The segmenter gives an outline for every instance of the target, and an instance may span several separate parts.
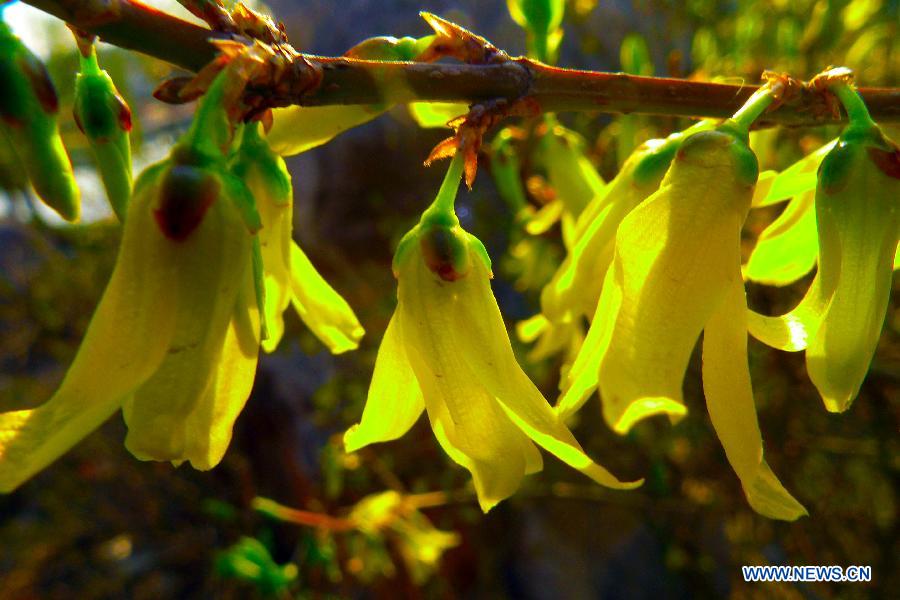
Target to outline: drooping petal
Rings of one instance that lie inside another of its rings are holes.
[[[807,514],[806,510],[787,492],[764,460],[762,443],[753,396],[747,357],[746,298],[737,266],[728,281],[726,294],[706,325],[703,340],[703,383],[709,415],[729,461],[741,481],[749,503],[759,513],[774,519],[794,520]]]
[[[664,412],[674,419],[685,415],[681,389],[689,358],[704,325],[723,297],[726,278],[739,263],[739,230],[747,213],[755,179],[755,157],[733,137],[719,132],[701,132],[686,139],[658,191],[624,218],[616,236],[616,252],[591,328],[600,328],[604,333],[593,335],[600,348],[582,347],[594,361],[600,353],[599,382],[604,416],[613,429],[624,434],[637,420]],[[571,398],[568,382],[561,404],[577,407],[587,389]],[[582,374],[577,363],[568,377],[570,383]],[[697,190],[697,180],[705,181],[702,192]],[[737,175],[746,170],[749,177]]]
[[[324,343],[332,353],[338,354],[357,348],[364,331],[353,311],[347,303],[318,272],[297,244],[292,242],[290,250],[291,277],[293,293],[292,304],[300,317],[318,339]]]
[[[471,472],[482,509],[486,511],[515,492],[527,472],[536,468],[535,450],[530,440],[512,423],[496,400],[484,387],[464,359],[465,349],[459,346],[452,329],[459,324],[451,315],[458,298],[457,286],[474,274],[451,283],[440,279],[428,270],[420,252],[409,252],[401,264],[399,274],[398,324],[410,363],[423,393],[426,410],[437,438],[451,458]]]
[[[265,302],[264,311],[268,337],[262,343],[263,350],[270,353],[275,350],[284,334],[284,312],[294,295],[291,274],[292,218],[292,206],[276,206],[259,203],[260,216],[263,221],[263,228],[259,234],[260,245],[264,269]]]
[[[810,190],[795,197],[790,201],[783,213],[762,232],[744,270],[746,278],[766,285],[783,286],[793,283],[811,271],[815,265],[818,251],[818,241],[814,206],[815,190]]]
[[[153,207],[158,217],[173,204],[184,205],[191,202],[194,194],[205,193],[211,195],[203,202],[210,202],[194,228],[178,242],[177,279],[169,293],[177,295],[175,334],[169,341],[164,360],[152,377],[143,383],[123,405],[123,412],[129,431],[124,443],[131,453],[143,460],[183,461],[187,446],[186,420],[214,378],[239,290],[250,266],[252,238],[241,213],[215,169],[176,166],[166,173],[163,185],[168,192],[161,193],[159,203]]]
[[[623,288],[620,277],[615,284],[612,279],[615,271],[607,270],[602,291],[595,314],[580,350],[567,374],[561,374],[560,385],[561,395],[554,409],[562,419],[566,419],[576,412],[582,407],[599,384],[600,363],[608,348],[613,330],[614,317],[621,308],[623,297]]]
[[[424,410],[424,402],[420,388],[408,360],[397,322],[399,316],[395,313],[390,320],[379,348],[363,414],[360,423],[352,426],[344,435],[345,452],[353,452],[372,443],[394,440],[405,434],[413,425]]]
[[[173,335],[180,298],[174,293],[181,275],[181,247],[164,236],[154,222],[151,208],[158,188],[156,184],[159,168],[152,168],[138,183],[113,273],[76,356],[60,387],[50,400],[37,408],[0,414],[0,492],[10,491],[55,460],[119,409],[124,399],[155,371],[164,357]]]
[[[252,270],[246,269],[245,282],[239,292],[225,336],[223,347],[212,379],[203,395],[188,416],[185,423],[186,445],[182,460],[188,460],[195,469],[209,470],[221,461],[231,441],[233,427],[250,394],[255,377],[260,343],[260,312],[257,305]]]
[[[490,273],[483,261],[478,259],[473,250],[471,272],[465,277],[451,284],[455,289],[446,284],[437,287],[432,312],[442,314],[447,324],[440,330],[442,337],[456,351],[463,366],[456,367],[468,373],[504,411],[509,420],[533,441],[566,463],[605,486],[621,489],[628,489],[638,486],[642,482],[622,482],[589,458],[568,429],[557,417],[546,400],[517,363],[498,307],[490,287]],[[422,279],[431,274],[423,269]]]

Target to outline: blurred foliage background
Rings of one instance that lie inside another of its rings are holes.
[[[443,172],[421,167],[422,160],[447,131],[419,129],[403,107],[288,162],[295,181],[295,232],[314,263],[354,307],[368,332],[359,351],[333,358],[291,313],[287,336],[276,353],[261,357],[255,387],[224,462],[211,473],[136,461],[123,448],[124,427],[119,415],[14,494],[0,497],[0,598],[252,598],[256,597],[693,598],[888,598],[900,588],[900,540],[897,507],[900,478],[900,281],[895,277],[893,298],[875,361],[858,399],[846,415],[828,414],[806,377],[803,356],[772,351],[750,340],[751,367],[768,461],[811,514],[791,525],[753,514],[707,420],[696,355],[684,382],[690,415],[676,426],[652,419],[621,439],[602,424],[596,398],[582,411],[575,432],[588,451],[624,478],[648,477],[637,492],[614,492],[594,486],[555,460],[485,517],[476,506],[466,473],[444,456],[423,419],[403,439],[348,456],[342,452],[341,435],[360,416],[376,351],[396,298],[389,264],[394,246],[434,195]],[[767,0],[613,1],[569,0],[559,61],[562,66],[756,83],[762,69],[782,70],[805,79],[833,63],[852,67],[861,86],[900,86],[900,3],[896,0]],[[46,61],[61,98],[61,127],[85,196],[84,224],[65,227],[39,207],[0,145],[0,411],[33,406],[49,396],[71,360],[113,265],[118,237],[84,141],[70,116],[77,50],[60,23],[17,5],[8,11],[9,22]],[[427,34],[417,10],[429,10],[469,27],[515,55],[525,52],[524,34],[510,18],[503,0],[356,0],[349,2],[277,0],[268,3],[300,50],[337,55],[367,36]],[[558,227],[535,239],[525,271],[511,255],[519,226],[483,168],[473,192],[460,195],[462,225],[483,240],[499,265],[493,287],[510,326],[538,311],[539,289],[563,254]],[[149,92],[171,67],[154,60],[101,45],[100,58],[135,112],[135,170],[159,158],[188,123],[193,107],[172,108],[154,101]],[[687,120],[566,113],[559,119],[588,139],[589,155],[607,180],[637,143],[683,127]],[[870,584],[745,584],[740,564],[872,565]],[[783,168],[837,134],[835,128],[763,131],[753,139],[763,168]],[[810,281],[784,289],[749,286],[750,306],[772,313],[792,307]],[[559,364],[526,362],[527,347],[517,347],[523,364],[550,400],[555,398]],[[756,236],[782,208],[754,210],[745,229],[748,252]],[[548,184],[523,160],[532,204],[545,202]],[[175,2],[150,2],[184,16]]]

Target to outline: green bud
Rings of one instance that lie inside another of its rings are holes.
[[[108,200],[120,222],[124,221],[132,185],[132,165],[129,133],[132,127],[131,111],[119,93],[107,72],[98,67],[96,51],[92,46],[90,56],[81,58],[81,71],[77,77],[73,113],[77,125],[87,138],[95,158],[96,165],[106,190]]]
[[[58,104],[55,91],[45,68],[11,31],[5,23],[0,22],[0,120],[0,127],[21,161],[38,196],[67,221],[77,221],[80,213],[80,196],[74,177],[71,163],[60,138],[56,118]]]

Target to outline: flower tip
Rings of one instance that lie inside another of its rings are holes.
[[[857,393],[848,393],[839,395],[835,394],[824,394],[823,392],[822,397],[827,411],[833,413],[842,413],[847,411],[851,407]]]
[[[354,424],[345,432],[343,437],[344,451],[348,454],[355,452],[367,445],[367,442],[360,437],[359,432],[359,424]]]
[[[611,414],[605,414],[606,418],[616,433],[623,435],[627,434],[636,423],[644,419],[660,414],[667,414],[674,423],[681,420],[687,413],[686,405],[667,397],[644,397],[631,402],[618,418]]]
[[[644,484],[645,480],[643,477],[639,479],[634,481],[621,482],[621,484],[613,489],[627,490],[631,490],[640,487]]]
[[[479,496],[478,501],[480,507],[483,513],[486,514],[502,500],[498,498],[486,498]]]
[[[787,521],[794,521],[804,516],[808,516],[808,511],[786,490],[772,471],[767,462],[763,461],[753,481],[748,485],[744,484],[744,489],[748,502],[756,512],[769,518]]]

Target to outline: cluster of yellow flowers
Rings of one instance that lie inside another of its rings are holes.
[[[554,134],[545,139],[549,175],[560,196],[556,207],[525,217],[533,230],[561,218],[569,254],[541,293],[542,314],[520,330],[532,338],[541,336],[542,354],[569,350],[555,409],[519,366],[491,288],[491,262],[481,241],[462,229],[453,207],[465,163],[461,153],[452,160],[438,195],[396,250],[393,267],[398,283],[398,305],[381,342],[362,420],[345,433],[346,451],[401,437],[425,411],[439,443],[451,459],[471,472],[479,503],[484,511],[516,492],[524,476],[542,469],[541,447],[602,485],[626,490],[642,483],[621,481],[586,455],[565,422],[597,389],[607,424],[621,434],[651,415],[686,416],[681,388],[691,353],[703,332],[703,383],[710,418],[753,509],[770,518],[793,520],[806,513],[765,462],[747,359],[747,332],[775,348],[806,351],[809,374],[831,411],[845,410],[860,389],[884,320],[900,230],[900,150],[882,134],[849,84],[838,76],[830,85],[851,116],[841,138],[780,174],[761,174],[749,143],[749,126],[775,98],[777,85],[764,86],[734,117],[721,123],[705,122],[637,149],[610,184],[600,181],[572,138],[548,120]],[[224,74],[206,92],[191,127],[164,161],[147,169],[134,184],[115,270],[72,365],[55,396],[37,408],[0,414],[0,492],[14,489],[121,408],[128,428],[126,446],[137,458],[212,468],[223,458],[234,422],[251,392],[259,349],[274,351],[284,331],[282,314],[290,303],[318,338],[335,354],[355,348],[364,332],[349,306],[320,276],[292,238],[292,188],[284,163],[253,123],[234,127],[223,99],[230,91]],[[804,301],[787,315],[768,317],[747,309],[744,278],[783,285],[805,275],[817,261],[820,267]],[[271,136],[283,152],[297,152],[331,138],[347,124],[338,118],[292,140],[283,125],[297,122],[300,108],[277,114]],[[741,266],[741,230],[750,209],[793,198],[787,210],[763,235],[747,265]],[[515,171],[497,162],[498,181],[513,190]],[[503,137],[494,145],[514,162]]]
[[[222,102],[228,79],[221,75],[205,95],[191,126],[165,160],[146,169],[136,181],[126,215],[119,253],[109,282],[71,367],[53,397],[37,408],[0,414],[0,491],[10,491],[49,464],[121,408],[128,428],[126,447],[142,460],[189,461],[195,468],[208,469],[219,463],[230,441],[233,424],[249,396],[254,378],[259,347],[271,352],[283,334],[282,313],[290,303],[313,332],[334,354],[356,348],[364,332],[350,307],[318,273],[291,237],[292,187],[284,162],[259,135],[258,124],[246,124],[235,137]]]

